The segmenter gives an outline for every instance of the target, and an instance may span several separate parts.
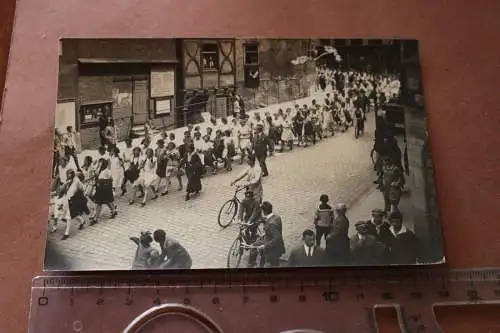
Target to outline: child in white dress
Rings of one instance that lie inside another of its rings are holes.
[[[50,226],[50,231],[54,233],[57,229],[57,225],[61,222],[66,223],[71,219],[69,213],[69,205],[68,200],[62,188],[57,189],[57,194],[51,201],[51,214],[50,212],[52,222]]]
[[[144,190],[144,196],[141,205],[143,207],[145,206],[148,194],[150,192],[154,194],[152,201],[158,197],[155,191],[155,186],[157,182],[156,165],[157,162],[154,156],[154,152],[152,148],[148,148],[146,151],[146,156],[142,163],[142,183]]]
[[[281,125],[282,123],[282,133],[281,137],[282,145],[282,150],[283,152],[285,146],[288,146],[289,150],[293,150],[293,142],[295,138],[294,135],[292,125],[293,127],[292,122],[285,113],[282,119]]]
[[[112,154],[110,158],[110,168],[113,179],[113,190],[115,197],[117,194],[117,190],[122,187],[124,176],[124,162],[121,158],[119,154],[120,154],[120,150],[116,147],[114,147]],[[122,195],[124,194],[122,188]]]

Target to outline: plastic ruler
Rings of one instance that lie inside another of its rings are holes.
[[[78,332],[106,333],[111,332],[141,333],[172,332],[267,332],[271,333],[290,332],[377,332],[375,311],[379,308],[392,307],[397,311],[398,321],[402,332],[441,332],[434,314],[434,307],[465,304],[500,304],[500,269],[456,271],[449,271],[430,269],[406,270],[389,268],[385,270],[291,270],[285,269],[277,271],[247,270],[233,272],[217,271],[151,274],[146,276],[133,273],[96,276],[43,276],[34,278],[31,297],[30,333]]]

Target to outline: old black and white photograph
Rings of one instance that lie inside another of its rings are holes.
[[[399,39],[365,39],[149,38],[145,39],[61,39],[55,120],[47,234],[46,270],[141,270],[372,266],[441,264],[445,262],[430,149],[418,41]]]

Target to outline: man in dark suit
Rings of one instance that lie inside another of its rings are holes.
[[[346,215],[347,208],[345,204],[340,203],[335,206],[335,218],[330,232],[326,239],[326,247],[325,251],[326,259],[329,263],[329,265],[344,265],[349,263],[349,239],[348,235],[349,225],[349,221]]]
[[[264,228],[264,235],[262,239],[257,241],[256,244],[260,244],[258,248],[262,255],[261,264],[272,267],[279,267],[280,258],[285,252],[285,247],[282,232],[282,222],[281,217],[273,213],[273,205],[266,201],[262,203],[261,208],[264,221],[263,230]],[[255,265],[255,259],[257,254],[254,250],[250,255],[249,262],[249,266]]]
[[[387,247],[389,247],[391,241],[393,237],[391,230],[390,232],[391,225],[384,220],[385,212],[381,209],[373,209],[371,213],[372,217],[370,221],[367,222],[368,233],[376,237],[378,241]]]
[[[357,233],[350,238],[351,260],[351,264],[356,265],[374,265],[381,264],[384,252],[384,246],[379,242],[378,242],[376,237],[369,233],[369,222],[360,221],[355,224]]]
[[[160,264],[159,269],[190,269],[192,265],[192,261],[190,256],[188,252],[180,243],[175,240],[171,238],[166,237],[166,233],[163,229],[154,230],[153,237],[156,242],[160,244],[161,250],[161,258],[160,258],[163,262]]]
[[[269,145],[268,143],[268,139],[263,130],[263,128],[260,124],[256,126],[256,133],[253,139],[253,148],[255,156],[259,162],[260,166],[262,170],[262,177],[266,177],[269,175],[266,163],[266,160],[268,151],[267,149]]]
[[[302,235],[303,244],[300,245],[292,250],[289,257],[288,261],[288,265],[292,267],[308,267],[321,266],[325,264],[325,260],[324,251],[320,247],[315,245],[315,235],[313,231],[307,228]]]
[[[389,221],[391,225],[391,231],[393,235],[393,239],[391,240],[390,251],[390,264],[399,264],[403,265],[408,264],[415,264],[418,256],[417,240],[415,234],[405,226],[403,224],[403,217],[400,211],[395,211],[389,216]]]

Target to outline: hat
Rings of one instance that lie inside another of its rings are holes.
[[[355,223],[355,226],[356,230],[365,230],[365,232],[368,228],[368,225],[366,221],[359,221]]]
[[[343,210],[347,209],[347,208],[346,204],[342,203],[338,203],[335,208],[337,210]]]
[[[385,214],[384,210],[377,208],[373,209],[372,208],[371,214],[374,215],[385,215]]]

